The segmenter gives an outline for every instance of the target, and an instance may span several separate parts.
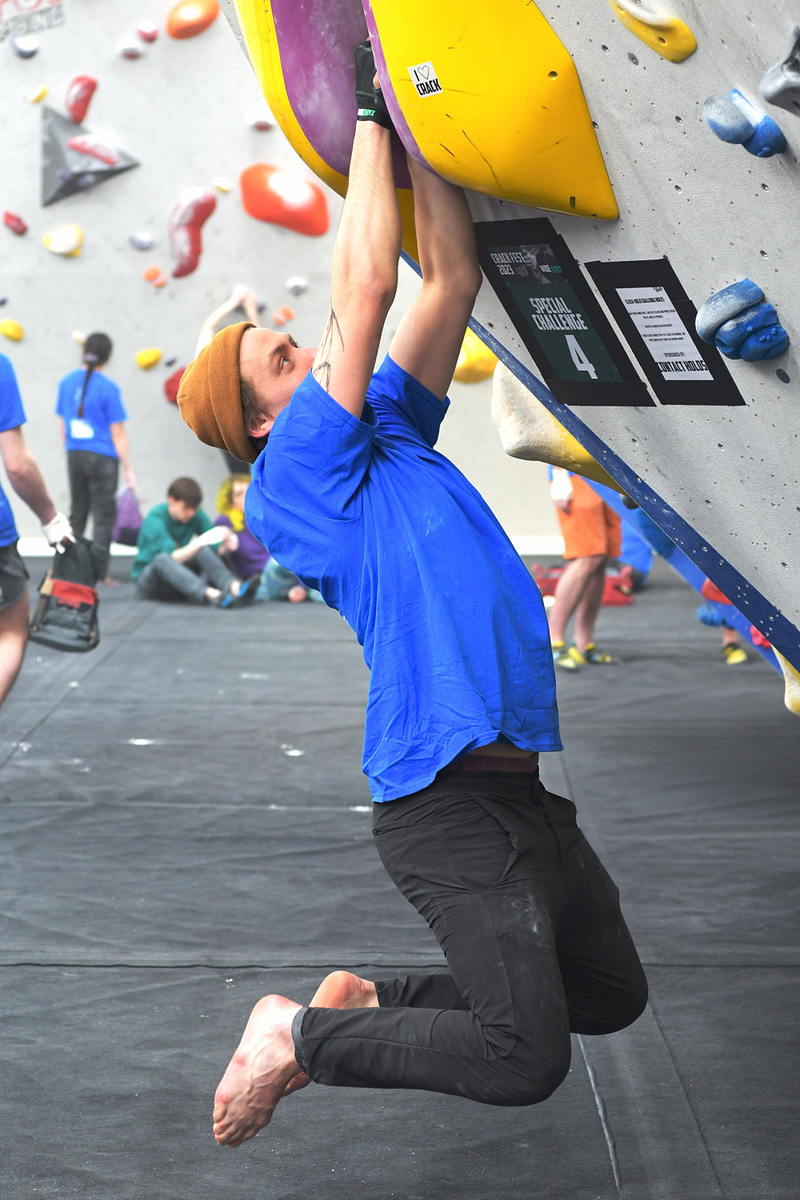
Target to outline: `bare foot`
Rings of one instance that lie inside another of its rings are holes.
[[[379,1006],[374,983],[363,979],[350,972],[339,970],[328,975],[321,983],[310,1002],[309,1007],[349,1009]],[[307,1086],[311,1081],[306,1072],[300,1071],[289,1083],[283,1093],[284,1097]]]
[[[297,584],[290,589],[287,595],[288,600],[295,603],[304,601],[307,596],[307,590],[303,585]]]
[[[292,1078],[300,1073],[294,1052],[291,1023],[300,1005],[281,996],[270,995],[259,1000],[252,1011],[241,1040],[216,1091],[213,1130],[217,1143],[235,1148],[267,1125],[278,1102]]]

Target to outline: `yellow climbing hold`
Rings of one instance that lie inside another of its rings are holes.
[[[231,191],[233,186],[230,180],[222,177],[218,177],[213,180],[214,187],[221,193],[227,193]]]
[[[588,217],[615,219],[619,212],[578,74],[567,48],[534,3],[517,0],[440,0],[436,5],[427,0],[371,0],[370,8],[378,30],[391,84],[408,129],[427,164],[445,179],[472,190],[525,205]]]
[[[496,356],[469,327],[465,334],[454,373],[454,381],[461,383],[475,383],[489,378],[493,373],[498,361]]]
[[[138,351],[135,357],[137,364],[142,370],[148,370],[155,366],[160,360],[162,356],[162,351],[158,348],[149,348]]]
[[[785,689],[784,702],[787,709],[794,714],[800,716],[800,674],[773,646],[773,650],[784,675]]]
[[[635,0],[609,0],[612,9],[621,22],[643,42],[663,57],[672,62],[682,62],[697,50],[697,41],[691,30],[681,19],[661,13],[653,13]]]
[[[53,253],[65,256],[76,256],[80,254],[83,241],[83,232],[80,226],[72,223],[67,223],[56,230],[46,233],[43,238],[43,242],[46,248]]]
[[[24,336],[24,331],[22,326],[16,321],[9,318],[5,318],[0,323],[0,334],[9,339],[17,342],[22,340]]]
[[[580,443],[516,377],[504,364],[500,363],[495,371],[491,409],[493,421],[499,432],[503,450],[511,457],[548,463],[586,477],[625,494],[620,486]]]
[[[47,85],[43,85],[35,91],[29,98],[29,102],[32,104],[37,104],[42,102],[47,95],[49,90]]]

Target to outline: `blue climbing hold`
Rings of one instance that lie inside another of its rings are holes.
[[[755,135],[755,127],[733,102],[729,97],[711,96],[704,103],[702,109],[702,117],[715,135],[724,142],[734,144],[744,144]]]
[[[765,301],[745,309],[729,320],[725,322],[717,329],[714,339],[716,348],[729,357],[739,357],[739,348],[749,336],[765,326],[776,325],[778,320],[777,313],[773,305]]]
[[[773,324],[749,336],[739,348],[739,356],[745,361],[751,362],[766,359],[773,359],[779,357],[789,349],[790,340],[787,332],[780,324]]]
[[[783,152],[786,147],[786,141],[783,133],[772,117],[758,109],[737,89],[732,89],[727,97],[753,127],[754,131],[753,135],[743,142],[744,149],[756,156],[762,158],[770,157]]]
[[[722,324],[763,299],[763,293],[760,287],[751,280],[743,279],[717,292],[704,303],[696,315],[696,328],[699,335],[706,342],[713,343],[716,332]]]

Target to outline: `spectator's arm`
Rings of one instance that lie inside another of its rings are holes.
[[[116,422],[109,425],[110,434],[116,452],[123,469],[123,478],[127,487],[134,491],[136,485],[135,476],[130,463],[129,446],[127,435],[123,422]]]
[[[59,514],[48,492],[38,465],[26,444],[21,427],[17,427],[0,432],[0,452],[10,483],[14,490],[35,514],[43,525],[49,523]]]
[[[216,331],[217,324],[226,316],[238,307],[244,308],[248,320],[255,325],[261,325],[258,316],[257,299],[254,292],[245,286],[239,285],[233,291],[229,299],[210,313],[201,324],[198,340],[195,352],[195,357],[211,341]]]

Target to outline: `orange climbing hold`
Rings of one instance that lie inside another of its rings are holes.
[[[186,39],[197,35],[203,32],[214,22],[220,11],[218,0],[181,0],[172,9],[167,17],[166,30],[169,36],[175,39]]]
[[[247,213],[257,219],[282,226],[308,236],[319,236],[328,231],[329,217],[327,201],[322,189],[316,182],[299,177],[273,165],[261,162],[252,164],[241,173],[240,184],[243,205]]]

